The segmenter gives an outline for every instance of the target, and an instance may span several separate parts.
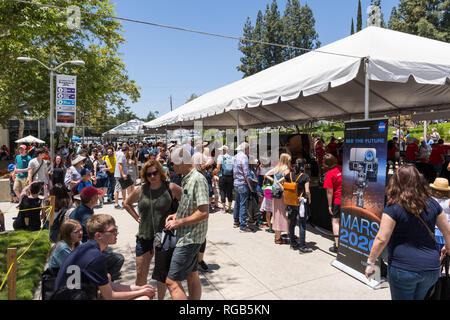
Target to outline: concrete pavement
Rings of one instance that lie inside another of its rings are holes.
[[[331,262],[335,259],[335,255],[327,251],[332,244],[332,240],[309,225],[306,234],[307,244],[315,251],[303,255],[296,251],[290,250],[289,245],[279,245],[274,243],[274,235],[261,230],[255,233],[240,233],[238,229],[233,228],[233,218],[231,214],[218,212],[210,214],[206,250],[204,260],[209,266],[209,272],[199,272],[202,285],[202,299],[207,300],[390,300],[389,288],[375,290],[332,266]],[[103,213],[110,214],[114,217],[119,228],[118,243],[112,246],[114,251],[122,253],[126,258],[122,270],[122,278],[119,282],[126,284],[135,284],[135,236],[138,224],[125,210],[114,209],[114,204],[106,204],[100,209],[94,209],[95,213]],[[5,212],[6,230],[12,230],[12,217],[16,216],[15,204],[0,202],[0,209]],[[150,278],[154,263],[152,259],[148,282],[156,288],[156,282]],[[168,291],[165,298],[170,298]],[[298,227],[295,232],[298,236]],[[39,296],[38,291],[35,298]]]

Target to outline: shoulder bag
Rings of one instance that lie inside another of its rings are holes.
[[[441,263],[441,272],[444,267],[445,271],[444,275],[441,275],[435,284],[430,288],[425,297],[424,300],[450,300],[450,288],[449,265],[450,256],[447,253]],[[433,234],[428,226],[420,216],[417,216],[427,229],[431,237],[437,246],[437,241],[436,243],[434,232]]]

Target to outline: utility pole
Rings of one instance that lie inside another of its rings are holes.
[[[170,110],[172,111],[173,110],[172,107],[172,96],[170,96]]]

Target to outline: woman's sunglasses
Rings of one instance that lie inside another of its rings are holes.
[[[156,171],[153,171],[155,172],[146,172],[146,176],[149,177],[154,176],[158,176],[156,175],[160,172]]]

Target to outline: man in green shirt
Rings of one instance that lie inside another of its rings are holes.
[[[207,181],[203,174],[195,169],[191,160],[191,156],[190,151],[181,147],[176,147],[171,154],[175,173],[183,175],[182,186],[183,187],[181,199],[177,213],[167,217],[165,227],[170,230],[176,229],[177,243],[172,258],[168,275],[166,280],[166,284],[173,300],[186,300],[187,298],[182,286],[182,281],[187,280],[190,300],[200,300],[201,296],[201,285],[197,269],[198,255],[200,247],[205,240],[208,226],[209,206],[209,189]]]

